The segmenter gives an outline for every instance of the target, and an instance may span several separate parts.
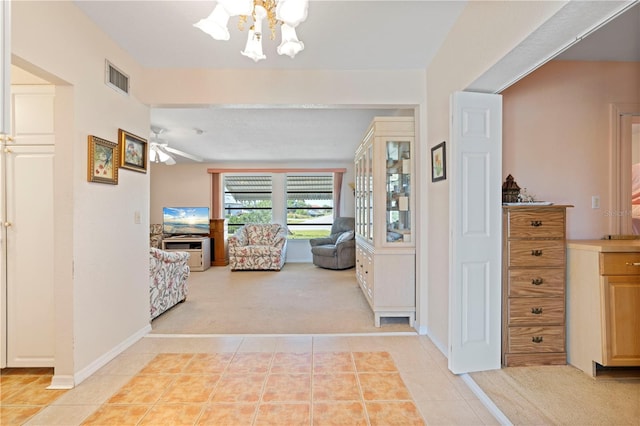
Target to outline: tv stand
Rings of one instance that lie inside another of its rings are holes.
[[[211,266],[210,239],[208,236],[177,236],[173,237],[164,238],[162,242],[162,249],[166,251],[175,251],[188,252],[190,256],[188,263],[191,271],[204,271]]]

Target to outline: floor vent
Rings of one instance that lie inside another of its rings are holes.
[[[107,60],[106,63],[106,69],[105,82],[107,85],[120,92],[127,95],[129,94],[129,76],[125,74],[117,68]]]

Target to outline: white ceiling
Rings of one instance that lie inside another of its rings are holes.
[[[301,69],[426,69],[466,3],[462,1],[401,0],[311,0],[307,20],[298,27],[298,36],[305,44],[305,50],[293,59],[276,55],[275,50],[279,40],[264,40],[263,44],[267,60],[256,63],[240,54],[246,40],[246,33],[236,29],[234,17],[229,22],[231,40],[224,42],[214,40],[192,25],[209,14],[215,5],[214,1],[151,0],[143,1],[111,1],[77,0],[76,5],[117,43],[146,68]],[[207,162],[224,161],[351,161],[356,146],[372,117],[376,115],[413,114],[412,110],[316,107],[312,108],[271,108],[267,107],[231,108],[223,106],[212,106],[208,108],[152,108],[151,117],[152,125],[166,129],[160,137],[172,147],[203,157]],[[562,54],[562,59],[589,60],[619,60],[640,61],[640,7],[637,6]]]

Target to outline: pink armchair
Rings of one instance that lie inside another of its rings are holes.
[[[281,270],[285,262],[286,257],[287,239],[287,228],[279,224],[248,224],[238,229],[228,240],[229,256],[229,262],[231,270]]]

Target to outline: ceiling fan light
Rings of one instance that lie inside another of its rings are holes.
[[[284,23],[281,27],[282,43],[278,46],[277,51],[279,55],[286,55],[292,58],[298,53],[304,49],[304,42],[299,41],[294,27],[292,27]]]
[[[227,26],[230,15],[222,5],[218,4],[207,18],[201,20],[197,23],[193,25],[209,35],[216,40],[230,40],[230,34]]]
[[[284,22],[292,27],[295,27],[306,20],[308,12],[308,0],[279,0],[276,6],[276,18],[281,21]]]

